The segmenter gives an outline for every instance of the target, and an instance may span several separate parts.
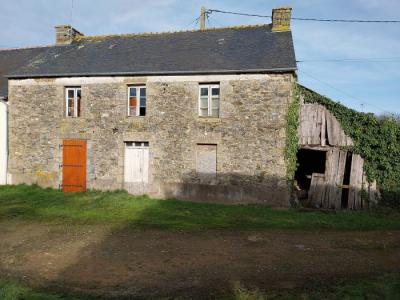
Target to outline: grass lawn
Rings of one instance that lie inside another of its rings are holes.
[[[366,300],[393,300],[400,299],[400,273],[393,273],[391,274],[387,274],[371,279],[359,280],[327,287],[316,287],[305,290],[290,290],[281,292],[263,293],[257,290],[248,290],[239,286],[235,290],[233,296],[228,296],[225,300],[271,300],[296,300],[300,299],[307,300],[318,300],[322,299],[329,300]]]
[[[358,280],[345,284],[341,284],[327,288],[317,287],[304,290],[290,290],[279,292],[264,293],[257,290],[249,290],[243,287],[238,284],[235,288],[231,295],[227,295],[220,299],[231,300],[265,300],[269,299],[278,300],[295,300],[299,299],[310,300],[317,300],[321,299],[332,300],[340,300],[344,299],[361,300],[366,299],[375,300],[391,300],[400,299],[400,273],[392,273],[383,275],[372,279]],[[0,280],[0,299],[5,300],[60,300],[62,299],[67,300],[96,299],[88,296],[77,296],[61,295],[40,291],[36,291],[21,284],[14,281],[6,280]]]
[[[67,296],[63,297],[59,295],[51,294],[49,293],[36,291],[26,286],[11,280],[0,280],[0,299],[3,300],[53,300],[70,299],[74,298]]]
[[[17,218],[29,220],[37,220],[63,222],[103,223],[128,224],[134,226],[192,230],[211,229],[301,229],[310,230],[327,229],[350,230],[400,229],[400,213],[395,211],[386,212],[370,211],[353,212],[349,211],[327,212],[306,212],[294,209],[278,210],[260,205],[230,205],[197,203],[174,200],[162,200],[152,199],[145,196],[135,197],[123,191],[104,192],[96,191],[89,191],[85,193],[64,193],[58,190],[41,188],[37,186],[19,185],[0,186],[0,220]]]

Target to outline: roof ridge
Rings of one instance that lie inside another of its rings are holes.
[[[47,48],[57,46],[55,45],[34,45],[30,46],[18,47],[4,48],[0,48],[0,51],[6,51],[23,50],[34,49],[43,48]]]
[[[147,36],[162,35],[179,33],[198,32],[215,31],[219,30],[234,29],[244,29],[253,28],[268,27],[272,24],[254,24],[252,25],[241,25],[221,27],[212,27],[204,29],[199,29],[179,30],[175,31],[155,32],[130,33],[122,34],[116,34],[94,35],[78,36],[74,39],[77,41],[88,39],[98,39],[118,37],[136,37]]]

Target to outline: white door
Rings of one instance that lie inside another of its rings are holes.
[[[149,153],[149,149],[148,142],[126,142],[125,145],[125,156],[124,173],[125,189],[130,193],[140,195],[147,193],[148,185],[148,175]]]

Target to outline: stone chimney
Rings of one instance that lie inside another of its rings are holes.
[[[290,24],[292,7],[280,7],[278,8],[274,8],[272,11],[272,31],[286,31],[290,30]]]
[[[69,44],[73,41],[75,37],[83,36],[83,34],[77,30],[75,29],[70,25],[57,25],[56,27],[55,25],[56,35],[56,45],[65,45]]]

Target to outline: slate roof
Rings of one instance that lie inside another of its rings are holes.
[[[6,71],[0,70],[0,74],[6,74],[10,78],[54,77],[71,76],[135,75],[200,74],[212,74],[268,72],[296,71],[296,63],[291,31],[271,32],[271,25],[255,25],[251,26],[219,28],[203,30],[166,33],[134,34],[91,37],[84,37],[74,42],[70,45],[42,48],[35,53],[26,52],[26,56],[22,55],[15,58],[22,57],[24,62],[22,67],[17,69],[7,66]],[[4,68],[1,63],[2,55],[0,50],[0,69]],[[25,58],[30,55],[27,63]]]
[[[24,65],[26,65],[31,59],[44,52],[48,51],[49,47],[37,47],[35,48],[28,48],[14,49],[0,50],[0,97],[6,97],[8,88],[6,75],[10,74]]]

